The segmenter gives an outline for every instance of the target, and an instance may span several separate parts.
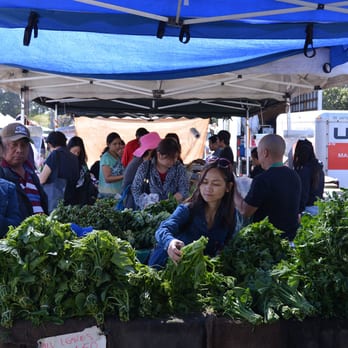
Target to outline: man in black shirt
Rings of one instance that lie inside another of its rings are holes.
[[[228,159],[231,163],[233,166],[234,162],[234,157],[232,149],[230,146],[230,141],[231,135],[228,131],[224,130],[222,130],[218,132],[217,136],[217,140],[219,148],[220,149],[218,155],[219,157]]]
[[[235,190],[234,200],[237,208],[243,216],[249,217],[253,215],[253,222],[262,221],[266,216],[274,226],[284,232],[284,237],[292,241],[296,234],[297,229],[299,225],[299,209],[301,193],[301,182],[299,177],[295,171],[283,165],[282,161],[285,150],[285,141],[278,135],[272,134],[268,134],[261,139],[257,150],[260,163],[262,167],[265,171],[254,178],[247,196],[243,199],[238,191]]]

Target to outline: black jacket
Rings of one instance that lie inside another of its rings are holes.
[[[7,180],[12,182],[16,185],[16,189],[18,201],[19,208],[22,221],[29,216],[33,215],[33,210],[32,205],[24,190],[21,188],[19,178],[10,168],[4,167],[0,167],[0,177]],[[33,171],[32,175],[32,179],[40,194],[41,205],[43,209],[45,214],[48,214],[48,208],[47,197],[40,183],[38,176]]]

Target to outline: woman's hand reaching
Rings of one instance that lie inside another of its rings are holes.
[[[182,254],[181,248],[185,245],[183,242],[177,239],[173,239],[170,243],[167,250],[168,255],[173,261],[176,264],[181,260]]]

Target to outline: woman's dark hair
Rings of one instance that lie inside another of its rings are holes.
[[[104,149],[102,153],[102,155],[108,151],[109,149],[109,145],[116,139],[121,139],[120,135],[118,133],[114,132],[107,134],[106,142],[107,146]]]
[[[232,165],[225,167],[221,167],[218,159],[217,161],[207,164],[203,169],[198,182],[196,188],[191,196],[185,201],[189,203],[190,208],[194,210],[198,209],[202,209],[206,203],[205,202],[200,192],[200,188],[207,174],[210,170],[214,168],[218,169],[225,179],[226,183],[233,183],[230,191],[225,193],[222,199],[219,209],[219,213],[224,223],[228,226],[233,230],[235,225],[235,215],[231,212],[233,212],[235,207],[234,204],[233,195],[235,187],[235,178],[232,169]]]
[[[254,147],[251,151],[251,157],[256,158],[254,159],[258,160],[258,156],[257,147]]]
[[[215,135],[213,135],[208,138],[208,142],[209,141],[213,144],[215,144],[216,143],[218,139],[217,135],[213,134]]]
[[[179,156],[178,160],[182,163],[183,163],[183,161],[181,157],[181,149],[182,151],[180,140],[178,135],[176,134],[178,133],[168,133],[165,135],[165,139],[166,139],[170,138],[175,140],[178,143],[180,151],[179,152]]]
[[[80,153],[78,157],[78,158],[80,165],[81,165],[87,162],[88,160],[84,144],[83,139],[77,136],[75,136],[71,138],[70,139],[68,142],[67,147],[69,150],[73,147],[74,147],[78,146],[80,149]]]
[[[156,149],[156,152],[160,153],[161,155],[165,155],[170,158],[175,158],[175,157],[180,155],[180,146],[177,141],[172,138],[169,137],[161,140]]]
[[[303,140],[298,140],[295,148],[293,164],[296,171],[300,169],[305,165],[310,165],[313,169],[313,174],[311,180],[311,185],[313,188],[317,188],[319,184],[320,175],[322,170],[322,165],[315,156],[314,149],[312,144],[309,140],[305,139]]]
[[[218,137],[219,141],[222,141],[225,145],[229,145],[230,144],[230,140],[231,136],[230,132],[229,132],[225,130],[220,130],[217,135],[217,139]]]
[[[65,147],[67,138],[66,138],[65,134],[59,131],[54,131],[50,132],[46,140],[46,142],[54,147],[61,146],[61,147]]]
[[[172,138],[176,140],[179,145],[180,145],[180,141],[179,136],[175,133],[167,133],[165,136],[165,138]]]

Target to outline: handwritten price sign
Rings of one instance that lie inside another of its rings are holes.
[[[95,326],[94,327],[88,328],[80,332],[78,332],[52,337],[43,338],[38,341],[38,348],[106,348],[106,337],[102,333],[100,329]]]

